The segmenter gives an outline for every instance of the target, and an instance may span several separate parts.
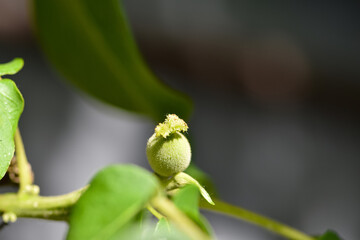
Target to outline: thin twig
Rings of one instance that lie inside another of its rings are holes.
[[[15,149],[17,161],[19,172],[19,180],[20,184],[19,193],[22,194],[26,192],[26,187],[32,184],[33,182],[32,172],[25,153],[25,149],[24,146],[19,129],[18,127],[15,134]]]
[[[285,237],[289,239],[300,240],[315,240],[314,238],[309,236],[304,233],[297,230],[291,227],[271,219],[250,211],[227,203],[217,199],[214,199],[215,205],[211,205],[204,201],[200,201],[200,207],[204,209],[217,212],[221,214],[225,214],[248,222],[259,226],[273,232]]]
[[[18,217],[24,217],[37,218],[57,220],[67,220],[68,218],[69,209],[75,204],[87,188],[87,186],[85,187],[67,194],[56,196],[50,196],[46,197],[42,196],[32,196],[30,195],[24,198],[15,193],[10,193],[0,194],[0,212],[13,212]]]
[[[157,196],[151,201],[151,205],[155,208],[162,214],[165,216],[176,225],[186,234],[192,239],[197,240],[210,240],[210,237],[207,235],[182,212],[168,199],[165,197],[161,196]]]
[[[152,215],[153,215],[159,220],[162,218],[166,217],[164,216],[155,209],[149,204],[147,207],[147,208],[150,212]]]

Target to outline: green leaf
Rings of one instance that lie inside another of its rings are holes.
[[[149,172],[133,165],[113,165],[102,170],[93,178],[87,191],[81,197],[72,210],[69,223],[70,227],[67,238],[68,240],[95,239],[104,240],[118,238],[124,232],[126,232],[126,228],[132,226],[135,220],[140,222],[140,218],[136,216],[144,207],[147,203],[156,193],[159,186],[156,178]]]
[[[19,58],[15,58],[10,62],[2,64],[0,64],[0,76],[7,75],[11,75],[15,74],[21,70],[24,64],[24,63],[23,59]]]
[[[140,54],[127,23],[121,1],[115,0],[104,0],[100,2],[96,0],[33,0],[33,12],[38,38],[48,57],[59,71],[73,84],[87,93],[107,103],[135,112],[148,115],[158,122],[162,121],[166,114],[173,113],[184,119],[188,119],[192,109],[192,105],[188,98],[172,90],[160,83],[146,65]]]
[[[212,235],[212,231],[210,226],[209,224],[204,217],[200,214],[199,209],[199,200],[200,194],[199,189],[196,185],[190,184],[188,184],[177,192],[173,199],[174,204],[182,211],[200,227],[205,232],[209,235]]]
[[[341,240],[341,239],[336,232],[329,230],[324,234],[322,235],[317,237],[316,239],[319,240]]]
[[[140,229],[143,228],[143,227],[148,225],[151,220],[150,217],[151,219],[151,214],[149,213],[147,209],[143,209],[143,211],[142,209],[138,215],[137,214],[137,218],[136,223],[137,221],[140,225]]]
[[[0,80],[0,179],[2,179],[6,172],[13,157],[15,149],[14,138],[15,132],[17,128],[18,122],[24,107],[24,101],[22,96],[20,92],[13,81],[8,79]]]
[[[198,181],[200,185],[204,187],[209,194],[213,197],[217,197],[218,196],[215,185],[209,175],[196,166],[195,164],[191,163],[189,167],[185,170],[185,174],[186,173]]]
[[[170,179],[170,182],[168,182],[166,187],[168,191],[169,190],[175,189],[179,187],[182,187],[188,184],[192,184],[196,186],[199,189],[200,193],[207,202],[213,205],[214,205],[214,203],[208,192],[205,189],[199,182],[188,174],[184,172],[177,173],[179,174],[174,175],[172,179]]]

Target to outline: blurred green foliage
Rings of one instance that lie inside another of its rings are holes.
[[[134,112],[147,115],[158,123],[169,113],[174,113],[183,119],[188,120],[192,110],[192,103],[187,97],[165,86],[154,76],[145,63],[140,54],[126,20],[122,4],[116,0],[106,0],[102,1],[92,0],[79,0],[75,1],[69,0],[33,0],[33,15],[36,32],[39,41],[47,56],[57,69],[75,86],[94,97],[112,105]]]

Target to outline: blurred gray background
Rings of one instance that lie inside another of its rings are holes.
[[[193,97],[195,110],[189,126],[193,150],[193,161],[213,178],[220,194],[225,200],[271,217],[312,234],[320,234],[330,228],[336,230],[346,240],[360,239],[360,66],[360,26],[359,3],[347,1],[328,1],[324,4],[311,1],[285,1],[209,0],[205,1],[141,0],[136,1],[124,0],[127,13],[136,38],[147,61],[161,80]],[[145,155],[145,144],[155,125],[146,119],[124,111],[111,108],[89,98],[66,84],[46,59],[32,34],[25,0],[0,0],[0,62],[6,62],[17,56],[25,59],[25,68],[13,77],[25,97],[26,105],[20,124],[29,160],[35,173],[35,183],[39,185],[43,195],[63,194],[85,185],[99,169],[111,163],[133,163],[149,168]],[[37,239],[65,239],[67,227],[65,223],[28,219],[21,219],[0,230],[0,240]],[[256,240],[281,238],[244,222],[213,214],[207,214],[219,240],[235,239]]]

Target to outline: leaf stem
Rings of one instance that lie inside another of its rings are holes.
[[[162,214],[175,223],[179,228],[181,230],[192,239],[197,240],[210,240],[209,236],[208,236],[195,224],[182,212],[173,204],[170,200],[163,196],[157,196],[151,201],[151,205],[155,208]]]
[[[32,172],[26,156],[25,151],[24,145],[22,139],[19,128],[17,128],[15,135],[15,145],[16,159],[19,171],[19,178],[20,182],[19,187],[19,194],[25,194],[27,186],[32,185],[33,181]]]
[[[151,213],[153,215],[159,220],[162,218],[165,218],[165,216],[164,216],[155,209],[149,204],[147,207],[147,208]]]
[[[200,201],[200,207],[204,209],[214,211],[219,213],[228,215],[233,217],[238,218],[253,224],[257,225],[280,235],[289,239],[298,240],[315,240],[315,239],[293,228],[278,222],[271,219],[250,211],[227,203],[217,199],[215,199],[215,205],[211,205],[204,201]]]
[[[16,193],[12,193],[0,194],[0,212],[10,212],[14,213],[18,217],[24,217],[39,218],[57,220],[67,220],[68,216],[69,210],[78,200],[82,194],[87,188],[87,186],[85,187],[67,194],[56,196],[47,196],[49,197],[42,196],[30,195],[25,198]]]

